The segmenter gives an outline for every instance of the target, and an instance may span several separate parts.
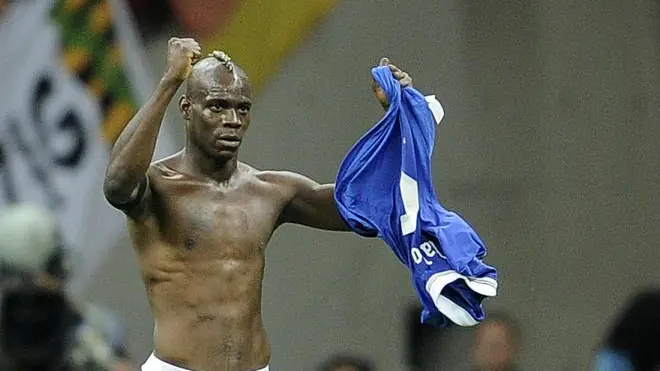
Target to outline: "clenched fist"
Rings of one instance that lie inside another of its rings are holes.
[[[382,58],[379,63],[379,66],[388,66],[394,77],[399,83],[402,88],[408,87],[412,87],[412,79],[409,74],[403,71],[391,63],[388,58]],[[375,80],[373,80],[372,88],[379,102],[380,102],[384,109],[387,109],[389,105],[387,97],[385,93]]]
[[[193,38],[171,38],[168,43],[168,58],[167,75],[180,81],[184,81],[188,76],[192,70],[193,65],[201,56],[201,47]]]

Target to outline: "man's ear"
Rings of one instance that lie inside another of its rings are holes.
[[[182,95],[179,100],[179,108],[181,113],[184,120],[188,121],[190,120],[190,116],[191,104],[186,95]]]

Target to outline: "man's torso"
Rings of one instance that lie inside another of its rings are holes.
[[[287,195],[273,182],[269,173],[259,172],[240,163],[237,173],[228,181],[222,184],[184,174],[177,170],[177,159],[153,164],[148,175],[151,195],[142,218],[130,218],[129,230],[137,255],[155,320],[154,337],[156,355],[163,360],[186,368],[217,371],[255,369],[265,366],[270,359],[270,347],[261,321],[261,293],[266,245],[278,223],[278,219],[287,201]]]

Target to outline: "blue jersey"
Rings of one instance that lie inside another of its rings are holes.
[[[400,261],[410,269],[414,287],[423,306],[421,321],[443,327],[453,323],[463,326],[475,325],[485,318],[481,303],[485,297],[496,296],[497,274],[495,269],[482,261],[486,253],[485,245],[474,230],[459,215],[443,208],[437,199],[431,179],[431,159],[435,138],[435,127],[444,114],[440,103],[433,97],[425,97],[412,87],[401,89],[388,67],[377,67],[372,70],[373,76],[387,95],[390,105],[384,117],[354,145],[341,164],[336,182],[335,197],[340,214],[352,229],[363,236],[378,237],[384,240]]]

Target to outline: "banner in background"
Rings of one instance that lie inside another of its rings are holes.
[[[125,237],[124,217],[105,202],[102,192],[102,183],[110,146],[141,103],[146,100],[153,86],[143,62],[137,35],[122,0],[27,0],[7,3],[0,19],[0,75],[4,87],[0,92],[0,213],[4,206],[21,201],[45,205],[55,214],[67,245],[72,248],[75,263],[72,290],[84,290],[85,284],[102,263],[107,252]],[[171,140],[162,134],[158,142],[158,153],[172,150]]]
[[[190,32],[198,37],[204,51],[209,52],[215,49],[227,52],[233,60],[244,68],[250,78],[255,92],[259,92],[269,77],[276,71],[282,60],[338,2],[337,0],[169,0],[173,12],[185,32]]]

